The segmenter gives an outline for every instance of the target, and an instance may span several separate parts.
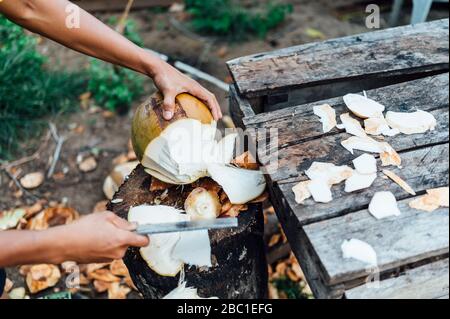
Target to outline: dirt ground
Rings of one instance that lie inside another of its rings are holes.
[[[230,43],[217,38],[197,35],[188,29],[184,13],[154,13],[150,10],[132,12],[131,17],[137,21],[145,46],[196,67],[226,82],[231,81],[224,62],[237,57],[272,50],[314,41],[370,31],[364,26],[365,4],[359,4],[354,0],[317,1],[297,0],[288,2],[294,4],[294,11],[283,25],[269,33],[265,40],[258,39],[237,43]],[[56,124],[59,134],[66,137],[53,177],[44,181],[43,185],[27,194],[20,195],[17,188],[3,172],[0,176],[0,210],[30,204],[35,200],[33,196],[51,201],[64,202],[83,214],[91,213],[96,203],[105,199],[102,190],[103,181],[113,167],[113,159],[119,155],[127,152],[131,114],[120,116],[101,111],[97,112],[81,111],[73,115],[57,119]],[[88,59],[84,56],[64,48],[48,40],[42,40],[39,49],[50,57],[50,66],[58,68],[75,69],[86,66]],[[37,171],[47,172],[56,145],[51,137],[43,146],[39,158],[18,167],[16,172],[19,178],[27,173]],[[81,173],[77,165],[77,157],[91,155],[96,157],[98,166],[93,172]],[[200,82],[216,94],[225,114],[228,114],[227,93],[205,82]],[[448,17],[448,12],[439,9],[432,11],[430,19]],[[155,90],[149,78],[144,98]],[[9,269],[10,277],[20,280],[15,269]],[[381,1],[383,8],[388,8],[392,1]],[[99,18],[105,20],[112,14],[100,14]],[[319,30],[319,34],[311,35],[308,29]],[[408,21],[408,14],[402,17],[402,23]],[[387,19],[388,13],[384,12],[382,18]],[[141,102],[136,100],[135,107]]]

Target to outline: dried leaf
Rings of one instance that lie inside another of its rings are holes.
[[[131,289],[125,286],[121,285],[117,282],[112,282],[108,290],[108,298],[111,299],[126,299],[127,295],[131,292]]]
[[[96,169],[97,165],[97,162],[93,156],[90,156],[82,161],[79,165],[79,169],[83,172],[90,172]]]
[[[89,275],[99,269],[105,268],[105,267],[109,266],[109,263],[91,263],[86,266],[85,274],[89,277]]]
[[[112,274],[118,276],[122,276],[124,277],[129,276],[129,273],[127,268],[122,259],[119,260],[114,260],[110,265],[110,269]]]
[[[26,281],[29,291],[33,294],[48,288],[56,285],[61,277],[60,271],[58,267],[54,265],[44,264],[34,265],[30,268],[26,278]]]
[[[27,229],[32,230],[44,230],[50,227],[68,224],[79,218],[79,215],[77,211],[69,207],[58,206],[47,208],[28,221],[27,225]]]
[[[89,273],[88,274],[88,278],[92,280],[92,279],[97,280],[108,282],[120,282],[120,278],[112,274],[110,270],[108,269],[98,269],[94,271]]]
[[[391,179],[396,183],[403,189],[408,193],[414,196],[416,195],[416,193],[412,188],[412,187],[408,185],[405,181],[396,174],[393,172],[385,169],[384,171],[383,169],[383,173]]]
[[[94,288],[97,293],[103,293],[107,291],[111,285],[111,283],[110,282],[106,282],[98,280],[94,280],[93,282]]]
[[[45,178],[43,173],[41,172],[35,172],[27,174],[20,179],[20,184],[26,189],[33,189],[39,187],[43,182]]]

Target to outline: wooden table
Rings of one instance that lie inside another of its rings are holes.
[[[312,113],[313,105],[328,103],[336,110],[337,115],[347,112],[342,96],[348,93],[362,93],[365,89],[369,97],[385,105],[387,110],[400,111],[426,110],[434,114],[438,122],[437,129],[424,134],[400,135],[385,138],[399,153],[403,159],[402,168],[388,167],[408,182],[420,197],[427,189],[449,185],[449,37],[449,19],[427,23],[390,29],[279,50],[229,61],[228,66],[234,80],[231,90],[230,105],[234,121],[241,127],[250,131],[250,143],[258,146],[257,153],[262,165],[267,167],[274,158],[266,155],[269,148],[276,148],[279,168],[266,175],[272,202],[291,246],[301,265],[316,298],[449,298],[449,208],[441,208],[431,213],[410,209],[408,203],[413,198],[381,173],[370,189],[345,194],[343,184],[333,187],[333,202],[326,204],[316,203],[310,198],[302,204],[296,204],[291,188],[298,182],[307,179],[303,172],[315,161],[331,162],[337,165],[351,165],[351,160],[363,153],[356,151],[353,156],[339,144],[350,135],[336,128],[324,135],[319,118]],[[379,289],[364,284],[375,275],[362,262],[343,258],[340,246],[343,240],[357,238],[370,244],[378,254]],[[397,198],[402,216],[377,220],[369,214],[367,207],[374,193],[383,190],[392,191]],[[278,144],[261,147],[266,138],[255,129],[276,129],[278,133]]]

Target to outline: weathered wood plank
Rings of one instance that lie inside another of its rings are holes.
[[[244,125],[243,120],[246,118],[250,118],[255,116],[255,113],[251,106],[246,99],[240,98],[236,91],[235,85],[230,85],[229,99],[230,113],[234,123],[238,127],[244,129]]]
[[[289,145],[278,150],[278,154],[275,152],[268,152],[258,147],[259,159],[263,165],[273,166],[278,160],[277,169],[270,171],[270,179],[274,182],[282,183],[289,179],[289,181],[298,180],[305,170],[307,170],[314,161],[331,162],[337,165],[351,164],[351,160],[364,153],[356,150],[353,155],[342,146],[341,142],[352,136],[346,133],[325,136],[319,139],[315,139],[299,144]],[[418,134],[410,135],[400,134],[394,137],[388,137],[383,140],[387,142],[398,152],[426,146],[430,144],[444,143],[449,141],[449,126],[448,122],[449,112],[448,108],[431,111],[439,123],[434,131],[429,131],[423,134]]]
[[[449,294],[449,258],[419,267],[407,270],[398,277],[386,279],[379,282],[379,286],[371,288],[365,285],[354,288],[346,291],[345,295],[347,299],[438,299]]]
[[[236,59],[228,62],[229,69],[236,83],[240,94],[247,97],[260,96],[278,90],[285,91],[292,88],[309,87],[319,84],[347,81],[351,79],[355,80],[370,77],[374,80],[391,76],[440,70],[448,70],[449,60],[449,19],[427,23],[390,29],[316,43],[308,44],[266,53]]]
[[[312,199],[305,200],[303,204],[297,204],[291,188],[296,184],[295,182],[274,186],[279,188],[285,200],[286,204],[292,211],[298,219],[300,224],[304,225],[345,214],[368,207],[374,193],[378,191],[392,191],[398,199],[403,199],[411,196],[389,179],[383,178],[383,174],[379,172],[378,177],[370,188],[352,193],[348,193],[344,192],[345,182],[333,187],[333,201],[329,203],[317,203]],[[403,169],[389,167],[388,169],[400,176],[417,192],[422,192],[428,189],[449,185],[449,144],[442,144],[406,152],[401,154],[403,162]],[[381,163],[378,160],[378,166],[381,167]]]
[[[127,4],[127,0],[74,0],[73,2],[85,10],[93,12],[108,11],[124,10]],[[132,9],[140,9],[153,7],[158,6],[169,6],[176,1],[172,0],[135,0]]]
[[[342,241],[354,238],[363,240],[372,246],[377,254],[378,266],[377,273],[423,260],[448,254],[449,248],[449,208],[441,208],[431,213],[411,209],[408,205],[410,198],[399,202],[399,207],[403,215],[379,220],[375,219],[366,209],[352,214],[308,225],[303,228],[320,261],[324,276],[329,284],[336,284],[360,278],[362,285],[368,276],[373,276],[373,269],[367,270],[365,264],[356,260],[343,258],[341,248]]]

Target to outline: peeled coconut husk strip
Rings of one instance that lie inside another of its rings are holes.
[[[163,118],[163,105],[164,97],[159,91],[151,96],[148,100],[139,106],[134,115],[132,123],[132,145],[138,159],[141,161],[144,153],[149,143],[157,137],[171,124],[181,119],[190,118],[199,120],[202,124],[209,124],[213,122],[212,114],[206,105],[198,99],[191,95],[186,93],[179,94],[175,100],[175,106],[174,115],[172,119],[168,121]]]
[[[184,206],[185,210],[187,214],[191,220],[203,220],[214,219],[220,215],[221,210],[222,206],[219,200],[218,194],[212,191],[209,191],[201,187],[197,187],[188,196],[185,201]]]
[[[223,189],[232,204],[243,204],[247,203],[261,195],[264,191],[266,186],[264,175],[259,171],[241,169],[230,166],[215,164],[210,164],[208,167],[208,171],[212,179],[222,186]]]
[[[389,111],[386,115],[386,120],[391,127],[398,129],[401,133],[408,134],[413,134],[424,133],[429,130],[434,130],[437,124],[435,117],[431,113],[424,111],[419,110],[413,113],[395,112]]]
[[[136,167],[140,163],[137,161],[132,161],[134,162],[129,162],[117,165],[114,168],[107,178],[105,180],[103,186],[103,191],[105,195],[108,199],[112,199],[114,195],[117,191],[126,178]]]
[[[313,107],[313,111],[315,115],[319,116],[323,127],[323,132],[326,133],[330,131],[337,125],[336,118],[336,113],[334,109],[328,104],[323,104],[321,105],[317,105]]]
[[[354,114],[359,117],[365,119],[367,118],[378,117],[382,115],[385,108],[383,105],[373,100],[361,95],[355,94],[346,94],[343,98],[346,105],[350,110]]]
[[[450,188],[446,187],[439,188],[427,190],[427,194],[419,197],[409,202],[409,206],[414,209],[421,210],[429,212],[432,212],[440,207],[449,207],[449,189]]]
[[[393,172],[385,169],[384,171],[383,169],[383,173],[396,183],[404,190],[408,193],[414,196],[416,195],[416,193],[412,188],[412,187],[408,185],[405,181],[396,174]]]
[[[342,243],[341,248],[343,254],[343,258],[346,259],[350,258],[358,260],[367,264],[371,266],[376,266],[378,262],[377,261],[377,255],[375,251],[372,246],[365,242],[358,239],[354,239],[346,240]]]

